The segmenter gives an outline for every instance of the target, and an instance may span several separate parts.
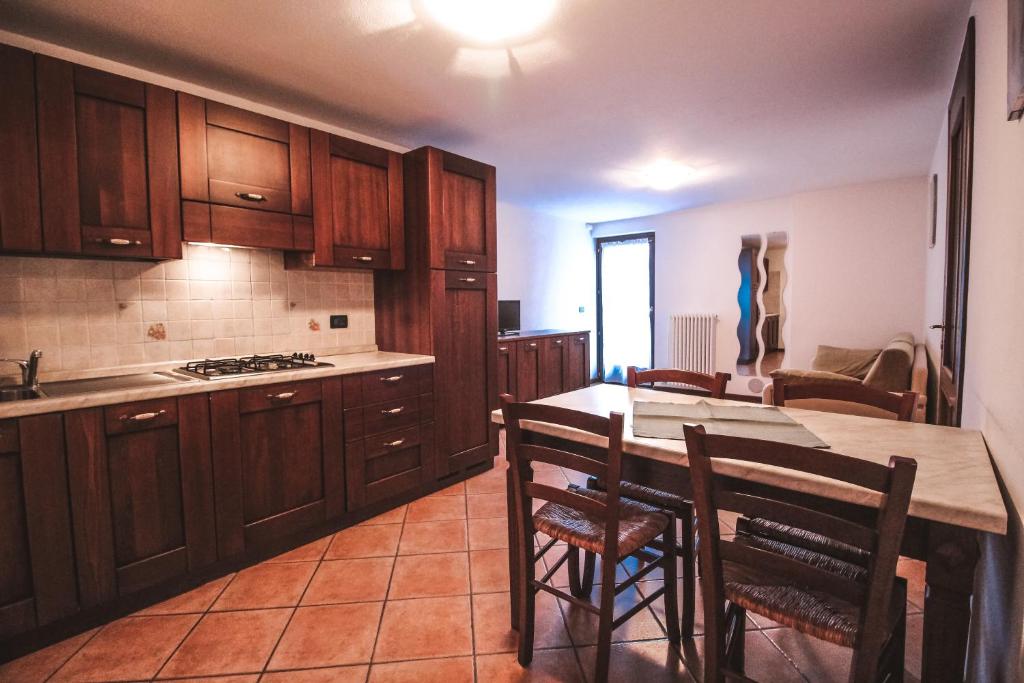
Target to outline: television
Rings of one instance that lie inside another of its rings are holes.
[[[505,335],[518,333],[520,329],[520,300],[504,300],[498,302],[498,322],[499,334]]]

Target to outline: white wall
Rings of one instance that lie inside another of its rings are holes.
[[[740,280],[737,265],[741,235],[786,231],[790,237],[786,256],[788,280],[783,296],[788,317],[782,333],[786,348],[785,367],[808,368],[818,344],[879,348],[897,332],[922,329],[924,266],[923,226],[926,220],[927,188],[925,178],[919,177],[840,187],[757,202],[725,204],[594,225],[594,237],[646,231],[655,231],[656,266],[655,364],[668,363],[668,315],[678,312],[715,313],[719,315],[717,369],[733,372],[739,347],[735,332],[740,317],[736,296]],[[729,391],[743,394],[745,384],[734,380]]]
[[[1020,348],[1024,333],[1024,170],[1024,122],[1007,122],[1007,0],[976,0],[972,9],[976,24],[975,139],[965,373],[962,426],[981,430],[1007,490],[1011,505],[1010,537],[985,536],[982,546],[983,552],[972,635],[971,680],[1021,680],[1024,676],[1021,636],[1024,607],[1024,555],[1020,548],[1021,520],[1017,512],[1024,509],[1024,409],[1021,402],[1024,379]],[[939,238],[935,249],[926,249],[927,291],[925,324],[941,322],[943,289],[946,152],[946,130],[941,130],[932,170],[939,174]],[[933,360],[939,352],[939,336],[932,332],[927,339]]]

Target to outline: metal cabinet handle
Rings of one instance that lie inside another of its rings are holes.
[[[532,342],[528,344],[530,348],[535,348],[537,347],[537,343],[536,342]]]
[[[262,202],[267,201],[266,197],[261,194],[245,192],[236,192],[235,196],[243,200],[247,201],[258,202]]]
[[[405,406],[401,406],[391,409],[383,409],[379,412],[383,415],[387,415],[394,416],[401,414],[405,410]]]
[[[580,337],[579,336],[578,341],[583,342],[585,341],[585,337]]]
[[[397,447],[402,445],[406,440],[405,438],[401,438],[394,441],[384,443],[383,445],[386,447]]]
[[[498,350],[504,352],[504,351],[508,351],[508,347],[499,347]]]
[[[560,340],[555,340],[555,344],[559,345],[563,344],[563,340],[559,339]]]
[[[381,377],[380,380],[381,382],[394,383],[401,381],[405,375],[398,374],[400,375],[396,375],[385,377]]]
[[[475,260],[465,259],[460,259],[459,258],[458,263],[466,265],[475,265],[476,261]]]
[[[266,398],[270,400],[277,400],[284,401],[291,400],[297,393],[297,391],[290,391],[288,392],[283,392],[276,394],[267,394]]]
[[[459,278],[459,281],[462,282],[469,283],[473,283],[477,281],[477,278],[469,277],[462,277],[464,278]]]
[[[352,260],[359,262],[371,262],[374,260],[372,256],[367,256],[351,256]]]
[[[110,246],[141,246],[143,243],[139,240],[135,240],[120,238],[95,238],[93,241],[98,244],[104,244]]]
[[[166,414],[165,410],[161,409],[160,411],[141,413],[129,416],[130,415],[123,415],[119,418],[122,422],[135,424],[152,421],[158,417]]]

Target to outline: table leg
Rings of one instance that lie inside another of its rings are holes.
[[[508,530],[509,537],[508,542],[510,593],[510,618],[512,630],[518,630],[518,598],[518,556],[521,537],[516,527],[517,523],[517,516],[515,512],[515,502],[513,492],[513,483],[511,467],[506,470],[506,483]]]
[[[980,554],[977,533],[971,530],[933,522],[929,526],[927,545],[926,589],[921,677],[922,681],[964,681],[966,653],[971,613],[970,601],[973,589],[975,569]]]

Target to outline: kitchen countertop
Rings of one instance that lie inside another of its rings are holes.
[[[573,330],[575,329],[541,329],[539,330],[524,330],[516,334],[504,335],[499,335],[497,340],[509,342],[524,339],[532,339],[555,336],[563,336],[577,334],[589,333],[589,330],[583,329]]]
[[[214,380],[199,379],[182,376],[186,381],[114,391],[101,391],[0,403],[0,420],[18,417],[166,397],[218,391],[254,386],[313,379],[434,363],[434,356],[388,352],[373,351],[317,357],[319,361],[329,363],[333,366],[287,371],[278,371]],[[175,363],[143,368],[133,368],[131,372],[166,372],[183,363]],[[113,368],[109,370],[109,375],[125,375],[130,373]],[[44,393],[46,384],[45,379],[42,383]]]

